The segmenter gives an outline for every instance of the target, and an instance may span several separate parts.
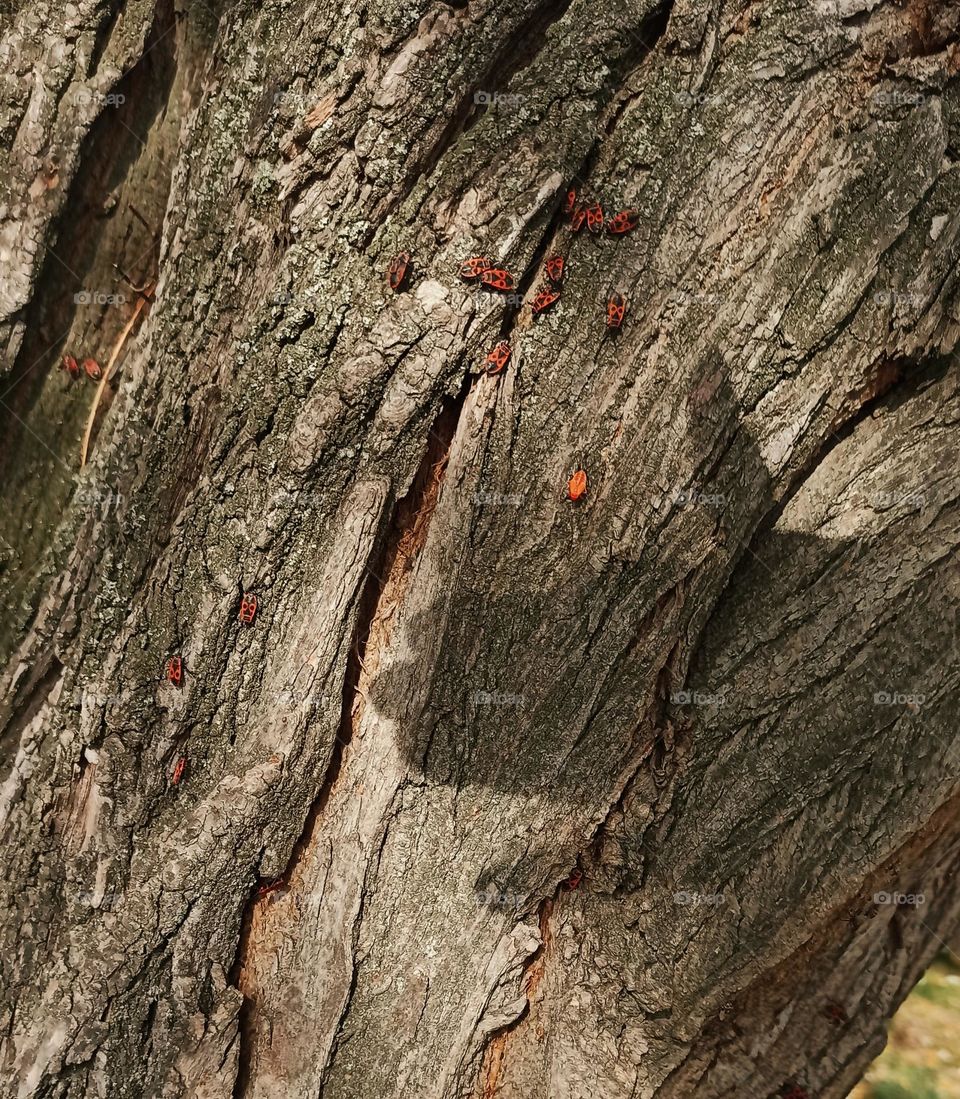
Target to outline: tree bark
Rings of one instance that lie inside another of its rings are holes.
[[[693,0],[345,3],[31,2],[4,16],[2,288],[2,675],[0,811],[10,886],[0,923],[0,1097],[573,1099],[845,1095],[884,1043],[884,1024],[960,920],[958,759],[960,334],[960,7],[919,0]],[[570,186],[611,213],[633,207],[640,225],[627,236],[572,234],[560,206]],[[491,257],[518,276],[516,297],[485,293],[457,277],[470,255]],[[559,304],[537,319],[529,311],[545,257],[559,251],[570,267]],[[62,353],[113,364],[102,390],[56,369]],[[410,281],[395,293],[384,276],[399,251],[412,255]],[[611,289],[628,300],[618,337],[603,322]],[[499,338],[514,352],[501,376],[480,369]],[[584,501],[566,499],[566,481],[581,466],[590,480]],[[259,598],[254,623],[237,621],[244,592]],[[184,663],[179,687],[164,672],[174,655]]]

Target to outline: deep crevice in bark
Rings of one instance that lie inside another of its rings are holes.
[[[89,73],[95,73],[101,60],[108,46],[121,15],[124,5],[123,0],[109,0],[105,17],[97,31],[92,50],[88,68]]]
[[[55,656],[51,656],[47,667],[33,677],[32,681],[23,688],[13,706],[13,713],[0,734],[0,755],[13,763],[13,756],[8,754],[6,745],[18,740],[22,732],[38,713],[63,673],[63,663]]]
[[[508,86],[512,79],[532,63],[545,46],[549,28],[564,17],[573,0],[558,0],[533,11],[516,29],[487,68],[469,88],[454,111],[449,123],[411,178],[415,181],[430,176],[446,153],[486,112],[483,105],[476,102],[477,92],[494,94]],[[413,188],[412,181],[405,190],[408,194]]]
[[[442,399],[440,411],[428,432],[424,455],[407,493],[399,499],[367,571],[368,576],[358,601],[357,617],[348,653],[344,682],[340,721],[326,775],[306,817],[301,833],[293,846],[282,880],[287,883],[303,859],[308,857],[316,827],[336,787],[357,722],[359,706],[362,702],[368,644],[375,633],[382,600],[387,590],[401,585],[415,557],[425,542],[432,513],[436,505],[447,460],[473,380],[467,372],[458,395]],[[255,999],[245,992],[239,1018],[238,1071],[233,1094],[238,1099],[247,1093],[252,1073],[253,1034],[257,1025]],[[242,914],[238,948],[229,982],[243,991],[251,941],[254,907],[264,899],[254,893]],[[352,986],[344,1014],[354,993]],[[331,1061],[336,1052],[336,1040],[331,1053]]]
[[[0,537],[17,544],[26,567],[0,576],[0,646],[31,618],[38,605],[36,575],[57,568],[49,553],[52,536],[70,501],[78,508],[77,449],[97,387],[82,375],[76,382],[55,368],[59,354],[65,349],[79,361],[91,356],[103,367],[137,300],[111,265],[117,261],[136,279],[153,272],[156,264],[157,233],[167,204],[172,171],[167,155],[176,137],[180,97],[174,94],[180,60],[172,0],[161,0],[140,59],[111,91],[124,102],[105,102],[77,151],[77,166],[40,266],[33,294],[24,311],[24,337],[0,401],[0,476],[6,477],[6,492],[25,505],[0,517]],[[46,483],[43,495],[31,490],[30,483],[39,479]]]
[[[642,19],[636,31],[630,31],[631,41],[621,59],[611,66],[610,82],[618,88],[611,100],[612,110],[604,125],[604,132],[608,137],[613,134],[624,112],[632,100],[632,95],[624,89],[626,84],[642,63],[655,49],[667,31],[676,0],[664,0],[661,4]]]
[[[109,204],[111,194],[118,193],[136,166],[151,129],[167,105],[176,73],[177,59],[172,0],[161,0],[140,61],[117,84],[112,94],[123,98],[118,106],[103,105],[78,154],[78,165],[26,314],[26,328],[23,342],[7,381],[4,402],[10,409],[0,411],[0,431],[14,438],[21,429],[13,416],[23,417],[39,396],[50,364],[54,361],[77,312],[77,293],[122,292],[122,283],[109,287],[84,285],[88,278],[102,279],[104,273],[95,269],[100,245],[116,212]],[[123,211],[130,223],[125,239],[135,242],[132,251],[141,264],[128,260],[133,277],[145,276],[142,226],[136,213]],[[159,188],[154,182],[150,214],[159,219],[165,207],[172,167],[168,167]],[[94,325],[98,329],[109,313],[105,306]],[[15,444],[5,450],[5,458],[12,458],[18,449]],[[0,472],[6,472],[9,466],[4,462]],[[84,352],[73,351],[80,359]]]
[[[886,359],[877,364],[877,373],[873,382],[859,395],[861,402],[854,413],[844,419],[835,420],[829,435],[798,472],[787,490],[758,526],[751,540],[751,545],[774,527],[790,503],[801,490],[815,471],[839,445],[851,437],[862,423],[867,420],[881,407],[892,409],[917,394],[928,385],[944,377],[951,367],[951,358],[936,356],[926,362]]]
[[[498,1090],[499,1078],[506,1062],[510,1038],[524,1022],[529,1020],[531,1012],[531,1002],[545,973],[548,954],[552,945],[550,922],[555,907],[561,893],[562,884],[558,884],[553,894],[541,901],[536,910],[538,928],[540,935],[540,945],[526,960],[520,980],[520,987],[526,1002],[515,1019],[490,1033],[483,1051],[479,1076],[479,1082],[481,1099],[495,1099]]]

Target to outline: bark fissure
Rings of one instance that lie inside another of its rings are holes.
[[[801,467],[782,496],[764,517],[754,533],[752,544],[774,527],[784,512],[830,455],[849,438],[880,409],[910,400],[954,368],[950,356],[932,355],[926,358],[910,361],[885,357],[876,364],[875,382],[855,396],[857,403],[847,416],[833,421],[829,433]]]
[[[366,571],[367,578],[357,602],[356,619],[343,680],[341,715],[328,768],[320,788],[311,805],[281,878],[288,886],[304,860],[316,857],[313,849],[319,821],[335,791],[354,733],[370,673],[378,654],[370,645],[382,644],[380,617],[384,600],[390,600],[392,614],[402,601],[405,578],[426,538],[431,516],[437,504],[448,456],[472,382],[467,373],[457,397],[444,399],[435,421],[428,430],[425,452],[407,493],[397,501],[391,517],[375,547]],[[245,995],[239,1019],[239,1067],[233,1093],[236,1099],[249,1094],[253,1077],[252,1053],[256,1028],[260,1025],[250,995]],[[245,970],[251,962],[253,914],[257,903],[269,903],[271,895],[261,898],[254,894],[244,912],[233,981],[244,991],[246,985]],[[356,965],[341,1013],[341,1022],[348,1013],[356,980]],[[337,1042],[335,1038],[325,1076],[336,1054]],[[359,929],[363,907],[362,898],[355,923]]]
[[[550,27],[563,19],[573,0],[549,0],[524,17],[490,62],[487,68],[468,88],[453,112],[450,120],[432,148],[427,151],[420,164],[416,165],[405,189],[407,193],[413,191],[420,180],[429,178],[435,171],[445,155],[456,143],[485,113],[477,101],[477,92],[483,92],[492,97],[505,88],[524,69],[532,65],[539,53],[545,46]]]
[[[0,736],[0,752],[9,753],[9,745],[18,739],[24,730],[35,718],[62,677],[64,668],[60,660],[55,656],[51,656],[46,667],[34,674],[33,678],[21,687],[12,705],[10,714]]]

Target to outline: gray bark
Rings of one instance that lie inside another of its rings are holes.
[[[914,0],[544,2],[224,4],[82,0],[68,7],[37,1],[4,15],[0,129],[12,151],[2,176],[3,552],[0,816],[11,888],[0,921],[0,1096],[598,1099],[846,1094],[882,1045],[885,1023],[959,920],[958,756],[960,331],[960,8]],[[515,271],[528,304],[546,254],[570,261],[561,303],[543,317],[459,281],[462,258],[487,254]],[[635,206],[641,224],[625,238],[572,236],[559,205],[570,183],[611,211]],[[63,352],[116,361],[103,392],[56,369]],[[390,292],[385,268],[401,249],[415,260],[409,287]],[[500,378],[480,371],[487,350],[506,336],[514,357]],[[620,337],[604,331],[608,290],[629,300]],[[591,480],[580,505],[565,499],[566,478],[581,464]],[[243,592],[259,596],[255,623],[236,621]],[[183,654],[183,686],[165,680],[170,655]],[[96,404],[88,463],[80,468],[81,436]]]

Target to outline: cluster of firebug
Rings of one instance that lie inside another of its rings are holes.
[[[566,272],[566,258],[558,253],[547,259],[544,264],[544,273],[546,281],[539,287],[531,304],[532,315],[536,317],[547,311],[560,299],[562,283]]]
[[[600,234],[605,224],[608,235],[621,236],[633,231],[639,225],[639,214],[635,209],[626,208],[606,220],[601,203],[594,201],[579,205],[577,191],[571,188],[567,193],[563,206],[563,212],[570,217],[570,231],[576,235],[585,225],[592,234]],[[626,312],[626,300],[618,291],[611,291],[606,304],[606,324],[609,331],[616,332],[621,328]]]
[[[101,368],[95,359],[91,357],[85,358],[81,365],[73,355],[65,354],[62,358],[61,369],[67,373],[71,379],[75,380],[79,378],[82,370],[90,380],[98,381],[102,376]]]
[[[493,266],[486,257],[475,256],[464,260],[460,269],[460,277],[465,281],[479,281],[484,288],[506,293],[516,290],[516,282],[514,277],[506,268]]]
[[[586,225],[589,231],[598,235],[605,226],[609,235],[622,235],[632,231],[639,225],[639,214],[635,209],[627,208],[606,219],[602,206],[598,201],[591,201],[582,206],[579,205],[577,191],[573,189],[567,192],[563,207],[563,213],[571,218],[570,227],[572,232],[577,233]]]
[[[576,235],[584,226],[595,236],[605,229],[610,236],[622,236],[635,230],[639,223],[639,213],[629,207],[607,218],[600,202],[595,200],[581,202],[576,188],[569,188],[564,199],[561,212],[570,219],[569,228]],[[507,268],[495,266],[486,256],[471,256],[462,261],[459,272],[460,278],[468,282],[479,282],[483,288],[508,294],[516,289],[516,280]],[[566,257],[555,253],[544,262],[545,281],[538,287],[531,302],[531,314],[535,319],[559,302],[567,264]],[[411,254],[405,251],[395,256],[388,266],[387,281],[390,290],[396,292],[405,288],[412,269]],[[606,301],[606,324],[608,331],[615,333],[621,329],[625,318],[627,304],[623,295],[612,289]],[[507,367],[512,354],[510,342],[503,338],[487,354],[484,365],[487,375],[498,375]],[[585,470],[577,469],[568,480],[567,497],[575,503],[587,495],[587,475]],[[242,623],[251,624],[256,614],[256,596],[248,593],[244,597],[238,618]]]
[[[470,282],[479,281],[481,285],[488,289],[503,292],[512,292],[516,287],[515,277],[505,268],[492,266],[487,256],[472,256],[462,262],[459,273],[462,280]],[[501,339],[490,351],[486,357],[484,367],[487,375],[497,375],[505,369],[511,357],[512,351],[509,341]]]

